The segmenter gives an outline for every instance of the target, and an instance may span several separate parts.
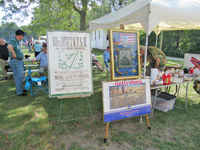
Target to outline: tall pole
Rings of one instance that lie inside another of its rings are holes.
[[[156,42],[155,47],[157,47],[158,35],[156,35]]]
[[[162,50],[162,46],[163,34],[163,30],[161,31],[161,35],[160,46],[160,50]]]
[[[145,78],[146,68],[146,63],[147,55],[148,41],[148,33],[146,33],[146,39],[145,48],[145,52],[144,65],[143,78]]]

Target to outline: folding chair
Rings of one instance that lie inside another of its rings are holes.
[[[29,67],[29,73],[28,80],[31,84],[30,85],[31,92],[31,96],[33,96],[37,93],[39,89],[46,93],[47,95],[49,93],[48,88],[48,86],[47,77],[45,76],[38,78],[32,78],[31,75],[31,70]],[[35,87],[33,90],[32,84],[36,86]],[[41,82],[41,85],[36,84],[39,82]],[[44,86],[46,83],[46,89]]]

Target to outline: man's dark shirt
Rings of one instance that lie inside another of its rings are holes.
[[[3,45],[0,45],[0,58],[4,60],[8,60],[9,55],[7,47],[8,45],[6,42],[5,45],[1,46]]]

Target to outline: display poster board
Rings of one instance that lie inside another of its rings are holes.
[[[102,82],[103,90],[103,106],[104,122],[109,122],[141,115],[151,113],[151,106],[150,83],[150,79],[138,79],[136,80],[128,80],[120,81]]]
[[[191,67],[193,70],[194,68],[194,74],[196,74],[200,75],[200,54],[195,54],[185,53],[184,58],[184,66],[189,69]]]
[[[67,96],[88,95],[93,94],[92,70],[91,61],[91,56],[90,37],[89,32],[83,32],[85,31],[77,32],[63,31],[47,30],[47,38],[48,58],[48,62],[49,84],[49,97],[62,97]]]
[[[110,64],[111,70],[111,80],[115,80],[132,79],[140,78],[141,76],[140,64],[138,60],[140,60],[139,43],[139,33],[134,31],[122,30],[110,29],[110,33],[109,31],[110,37],[110,60],[111,66]]]

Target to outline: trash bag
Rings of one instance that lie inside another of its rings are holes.
[[[29,90],[31,86],[30,77],[29,76],[25,78],[26,83],[25,84],[24,88],[25,90]]]

